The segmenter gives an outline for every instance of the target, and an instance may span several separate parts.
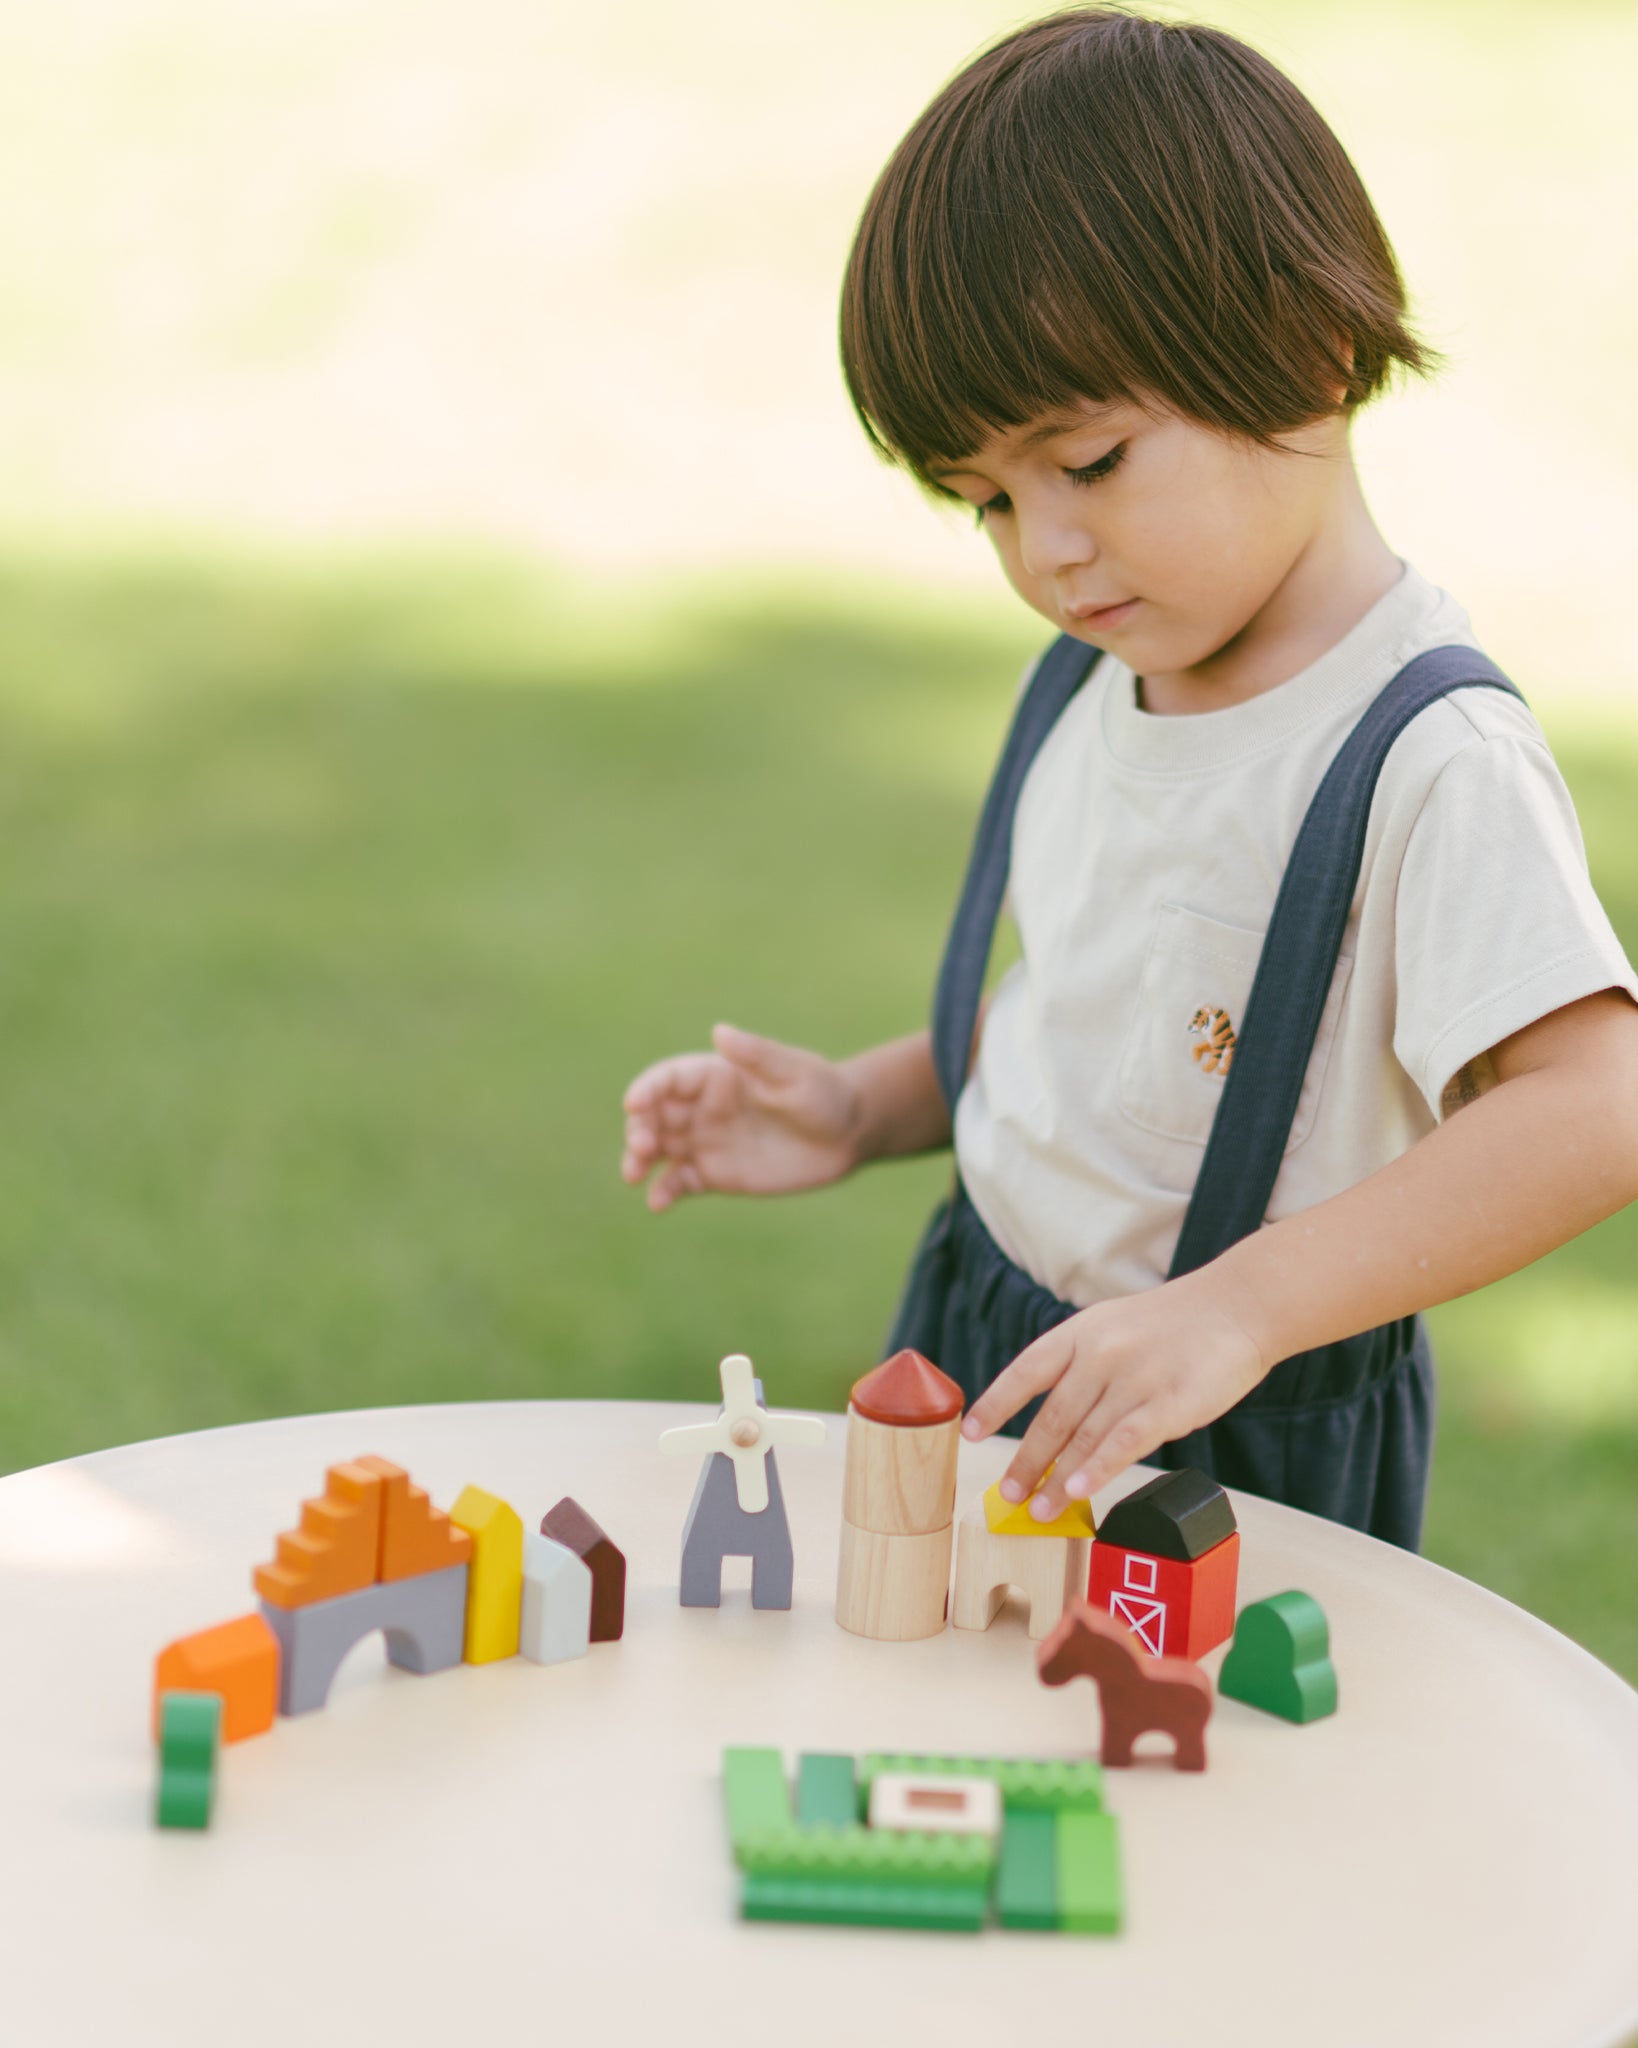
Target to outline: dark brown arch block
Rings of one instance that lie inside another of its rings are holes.
[[[579,1556],[592,1572],[592,1587],[591,1642],[619,1640],[623,1632],[626,1558],[602,1529],[572,1497],[564,1497],[542,1519],[539,1533],[561,1544]]]

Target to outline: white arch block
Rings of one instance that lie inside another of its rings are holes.
[[[593,1588],[592,1574],[584,1560],[561,1543],[537,1533],[525,1532],[519,1654],[541,1665],[567,1660],[586,1653],[589,1647]]]
[[[990,1627],[1010,1588],[1017,1588],[1029,1606],[1029,1637],[1039,1640],[1051,1632],[1070,1600],[1086,1597],[1091,1540],[1029,1535],[997,1534],[988,1528],[982,1500],[969,1510],[959,1523],[951,1620],[954,1627],[980,1631]]]

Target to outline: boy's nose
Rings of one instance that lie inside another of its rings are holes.
[[[1085,568],[1096,560],[1098,551],[1094,538],[1074,521],[1048,515],[1019,521],[1020,556],[1024,569],[1033,578],[1047,580],[1071,570]]]

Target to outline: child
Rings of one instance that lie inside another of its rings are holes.
[[[1039,1402],[1001,1489],[1046,1520],[1139,1460],[1186,1466],[1417,1548],[1432,1440],[1432,1364],[1417,1312],[1519,1268],[1638,1196],[1638,982],[1591,887],[1572,805],[1533,716],[1476,646],[1464,611],[1390,551],[1365,506],[1349,447],[1350,417],[1401,367],[1425,370],[1392,251],[1350,161],[1314,109],[1266,60],[1222,32],[1093,8],[1054,15],[1002,40],[944,89],[898,148],[864,211],[844,285],[841,350],[851,395],[871,440],[933,492],[972,505],[1015,591],[1060,634],[1028,680],[985,810],[938,986],[932,1029],[840,1062],[719,1025],[712,1052],[662,1060],[628,1089],[624,1173],[658,1211],[697,1191],[774,1192],[823,1184],[871,1159],[954,1144],[958,1180],[918,1252],[890,1346],[920,1348],[968,1388],[967,1436],[987,1436]],[[1023,952],[984,1007],[979,992],[1004,889]]]

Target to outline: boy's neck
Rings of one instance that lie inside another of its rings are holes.
[[[1366,505],[1350,452],[1341,463],[1322,518],[1270,597],[1238,633],[1204,661],[1168,674],[1149,673],[1137,680],[1139,708],[1160,716],[1187,715],[1223,709],[1261,695],[1294,678],[1337,644],[1396,583],[1405,567],[1383,538]]]

